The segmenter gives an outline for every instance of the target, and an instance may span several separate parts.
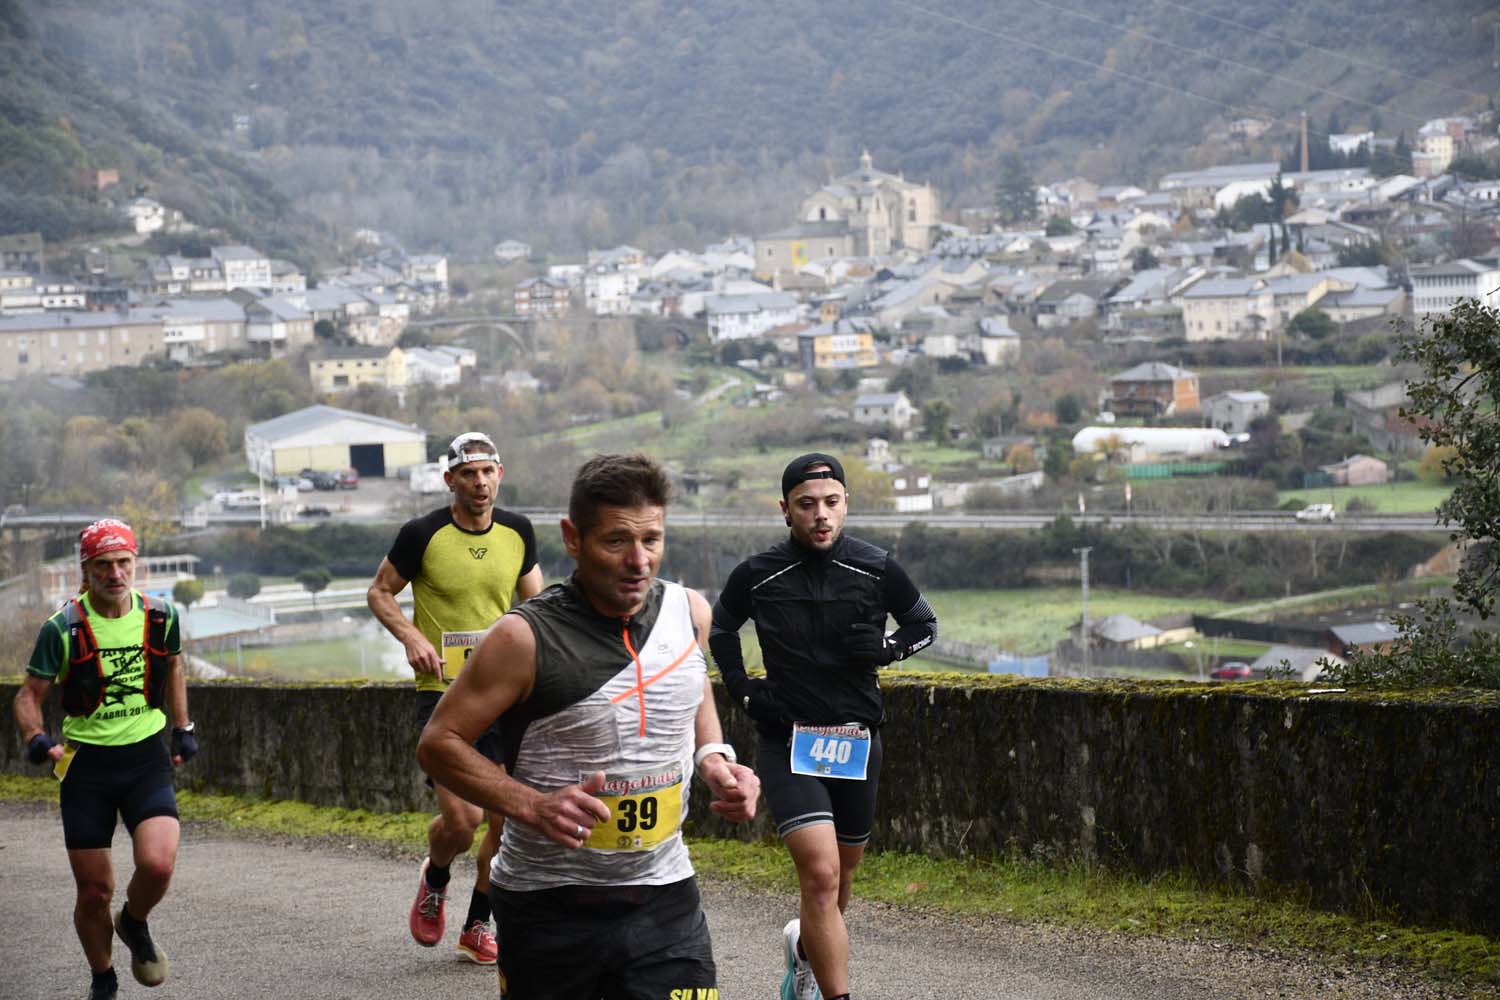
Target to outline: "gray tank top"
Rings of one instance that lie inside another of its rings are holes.
[[[583,849],[564,848],[519,821],[508,820],[491,871],[491,881],[507,890],[526,891],[569,885],[659,885],[677,882],[694,874],[680,828],[688,813],[696,717],[704,692],[706,661],[699,647],[685,588],[658,580],[641,611],[630,622],[598,614],[571,582],[553,587],[510,612],[525,618],[537,641],[537,675],[531,696],[500,719],[508,769],[515,779],[544,792],[578,782],[596,770],[606,773],[606,787],[600,798],[611,810],[611,820],[598,824]]]

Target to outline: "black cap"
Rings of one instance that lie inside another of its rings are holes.
[[[821,453],[808,453],[793,459],[785,468],[781,481],[783,498],[787,497],[792,489],[801,483],[814,479],[831,478],[847,486],[843,467],[835,457]],[[829,469],[809,473],[807,469],[825,464]]]

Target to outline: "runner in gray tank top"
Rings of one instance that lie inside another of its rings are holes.
[[[500,936],[500,990],[510,1000],[587,1000],[609,996],[718,996],[712,950],[681,828],[695,770],[715,799],[709,808],[732,822],[753,819],[760,782],[723,741],[703,658],[711,612],[697,592],[655,580],[665,546],[665,511],[671,488],[663,469],[644,456],[598,456],[579,469],[562,529],[565,546],[577,565],[572,577],[505,615],[481,643],[438,705],[419,740],[418,759],[436,782],[508,819],[490,877]],[[505,769],[485,759],[470,743],[498,718]]]

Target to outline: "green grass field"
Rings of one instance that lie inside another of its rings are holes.
[[[1308,387],[1332,390],[1337,386],[1347,391],[1373,388],[1398,379],[1401,373],[1389,364],[1379,363],[1367,365],[1289,366],[1278,369],[1262,367],[1199,367],[1194,369],[1200,377],[1230,377],[1249,383],[1245,386],[1268,390],[1280,383],[1296,382]]]
[[[1282,491],[1277,495],[1280,505],[1292,501],[1302,506],[1315,503],[1333,503],[1338,512],[1344,513],[1350,500],[1357,499],[1378,513],[1431,513],[1452,492],[1452,486],[1434,485],[1416,481],[1346,487],[1320,487],[1311,489]]]
[[[1045,653],[1066,636],[1066,628],[1081,617],[1081,593],[1077,587],[1057,587],[985,591],[932,591],[925,594],[939,617],[941,637],[967,642],[991,644],[1018,654]],[[1145,594],[1124,590],[1090,589],[1090,618],[1097,620],[1113,614],[1127,614],[1144,621],[1162,615],[1194,611],[1207,613],[1225,608],[1225,602],[1201,598],[1186,598]]]
[[[391,668],[404,662],[404,654],[394,639],[370,640],[352,637],[289,643],[272,646],[244,647],[238,654],[232,649],[201,654],[233,675],[260,680],[311,682],[359,679],[394,681],[406,678],[409,674],[396,674]]]

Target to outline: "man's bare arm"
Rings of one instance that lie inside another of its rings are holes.
[[[408,662],[415,672],[442,677],[442,660],[431,643],[402,611],[396,597],[410,582],[402,577],[388,559],[384,557],[367,592],[367,604],[375,617],[405,648]]]
[[[596,774],[587,782],[544,793],[510,777],[505,770],[482,756],[472,745],[499,716],[529,697],[536,677],[536,642],[529,626],[517,616],[506,615],[488,632],[438,703],[418,742],[418,762],[433,780],[464,799],[490,811],[532,826],[555,842],[570,847],[580,847],[594,825],[609,818],[609,809],[592,794],[602,787],[603,774]]]
[[[729,821],[740,822],[753,820],[760,787],[758,777],[747,766],[730,762],[723,754],[708,754],[698,766],[698,772],[716,798],[710,804],[710,810]],[[718,715],[711,682],[705,677],[703,697],[695,718],[695,748],[723,742],[722,728]],[[689,601],[700,650],[706,650],[711,617],[711,610],[705,599],[695,591],[689,590]]]
[[[545,582],[540,565],[536,565],[518,580],[516,589],[517,603],[521,603],[540,592],[544,588]]]
[[[53,682],[28,674],[13,701],[13,710],[17,732],[23,745],[27,745],[34,736],[46,733],[41,708]],[[54,762],[62,756],[64,749],[61,744],[54,744],[47,753]]]

